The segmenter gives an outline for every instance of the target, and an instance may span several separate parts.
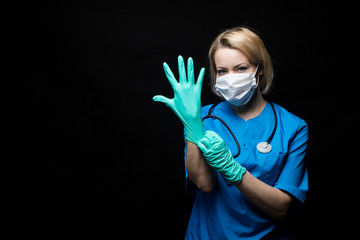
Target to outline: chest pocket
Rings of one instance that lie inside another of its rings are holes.
[[[279,176],[284,162],[286,158],[286,154],[281,152],[272,150],[271,152],[267,153],[262,153],[258,152],[255,147],[255,150],[250,153],[247,158],[243,163],[244,167],[255,177],[271,186],[273,186],[275,182]]]
[[[261,153],[256,150],[254,153],[254,161],[253,161],[256,166],[255,165],[252,173],[249,169],[249,171],[255,176],[259,179],[268,184],[272,186],[273,186],[275,182],[280,174],[283,166],[283,164],[286,158],[286,154],[278,151],[274,151],[274,148],[271,152],[267,153]]]

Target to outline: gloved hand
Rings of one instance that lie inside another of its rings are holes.
[[[237,184],[241,182],[243,175],[247,170],[235,161],[229,149],[226,145],[223,139],[216,133],[212,131],[206,131],[203,137],[197,144],[199,148],[203,153],[203,155],[209,165],[215,170],[221,173],[223,177],[227,180],[228,183],[233,184]]]
[[[164,61],[163,65],[165,73],[174,91],[174,98],[170,99],[160,95],[153,96],[153,101],[162,102],[172,109],[173,111],[185,126],[185,136],[187,140],[196,144],[203,136],[203,129],[201,111],[201,94],[202,86],[205,70],[204,68],[201,69],[196,83],[195,83],[193,62],[192,58],[188,58],[187,69],[187,78],[186,76],[185,65],[182,56],[178,57],[179,78],[179,82],[177,81],[169,67]]]

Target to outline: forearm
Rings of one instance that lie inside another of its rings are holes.
[[[279,220],[283,218],[286,214],[290,205],[292,200],[289,194],[278,189],[268,185],[255,177],[246,171],[243,177],[241,182],[235,185],[243,194],[259,208],[274,218]]]
[[[230,151],[221,137],[216,132],[210,131],[206,131],[203,138],[197,143],[198,146],[201,150],[209,166],[210,166],[221,174],[226,179],[228,183],[233,184],[251,201],[259,208],[276,219],[281,219],[285,216],[292,201],[291,196],[287,193],[268,185],[250,174],[245,168],[235,161]]]
[[[215,172],[211,168],[206,162],[201,152],[198,147],[193,143],[187,140],[186,163],[186,168],[188,175],[190,179],[198,188],[200,190],[204,192],[211,192],[213,188],[215,181]]]

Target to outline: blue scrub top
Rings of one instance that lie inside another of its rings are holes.
[[[304,202],[308,188],[308,177],[304,159],[307,147],[308,133],[308,128],[305,121],[294,115],[278,105],[274,104],[278,120],[277,129],[271,142],[272,150],[269,154],[259,153],[256,148],[257,143],[266,141],[271,134],[275,123],[273,111],[268,102],[263,111],[255,118],[245,121],[234,112],[228,102],[223,101],[214,108],[213,114],[223,119],[233,131],[240,144],[241,154],[234,159],[243,166],[254,176],[269,185],[287,192],[300,202]],[[224,178],[217,171],[217,182],[211,194],[197,191],[185,238],[187,239],[260,239],[273,231],[280,223],[258,208],[243,195],[235,186],[228,184]],[[204,130],[211,130],[217,132],[224,140],[226,144],[233,154],[237,154],[237,146],[231,135],[223,124],[218,120],[209,118],[203,121]],[[275,239],[292,239],[294,233],[277,232]],[[190,180],[186,172],[187,186],[188,191],[195,186]],[[202,108],[202,115],[207,116],[211,104]]]

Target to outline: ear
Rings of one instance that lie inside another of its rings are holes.
[[[257,74],[258,76],[262,76],[264,73],[263,65],[261,64],[260,64]]]
[[[264,73],[263,66],[264,65],[260,65],[256,75],[256,80],[258,85],[259,85],[262,78],[260,77],[263,76]]]

